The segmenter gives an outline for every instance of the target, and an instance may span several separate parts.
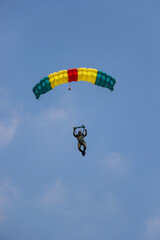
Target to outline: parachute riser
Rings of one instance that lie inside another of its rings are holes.
[[[71,83],[70,81],[68,90],[71,90]]]
[[[73,128],[74,130],[82,128],[84,133],[85,125],[80,125],[82,126],[74,127]]]
[[[74,127],[74,129],[81,128],[85,128],[85,125],[80,125],[82,126]]]

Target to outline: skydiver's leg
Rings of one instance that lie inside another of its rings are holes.
[[[81,148],[81,144],[79,142],[78,144],[78,148],[80,152],[83,152]]]
[[[84,141],[82,145],[83,145],[83,150],[82,155],[85,156],[86,147],[86,143]]]
[[[83,149],[84,147],[83,151],[85,152],[87,147],[86,148],[86,144],[87,143],[83,142]]]

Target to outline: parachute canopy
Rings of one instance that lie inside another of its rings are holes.
[[[58,72],[55,72],[42,79],[34,86],[33,91],[37,99],[39,99],[40,95],[41,95],[49,91],[54,88],[54,87],[64,83],[66,83],[74,81],[85,81],[93,83],[95,85],[110,89],[112,92],[113,90],[113,88],[116,82],[116,80],[110,76],[103,72],[95,69],[89,68],[80,68],[76,69],[63,70]]]

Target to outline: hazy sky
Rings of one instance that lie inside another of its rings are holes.
[[[160,63],[160,2],[156,0],[89,0],[76,1],[70,0],[45,0],[11,1],[0,0],[0,160],[0,240],[42,240],[47,239],[64,240],[160,240],[160,156],[159,152],[160,126],[160,83],[159,79]],[[53,72],[78,67],[95,68],[103,71],[114,77],[117,81],[113,92],[91,84],[82,82],[72,84],[72,90],[68,92],[68,84],[61,85],[41,97],[40,101],[36,100],[32,90],[33,86],[42,78]],[[77,141],[72,134],[72,127],[85,123],[88,130],[86,157],[82,156],[77,149]]]

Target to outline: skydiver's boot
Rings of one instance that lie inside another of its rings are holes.
[[[85,156],[85,151],[82,151],[82,155]]]

